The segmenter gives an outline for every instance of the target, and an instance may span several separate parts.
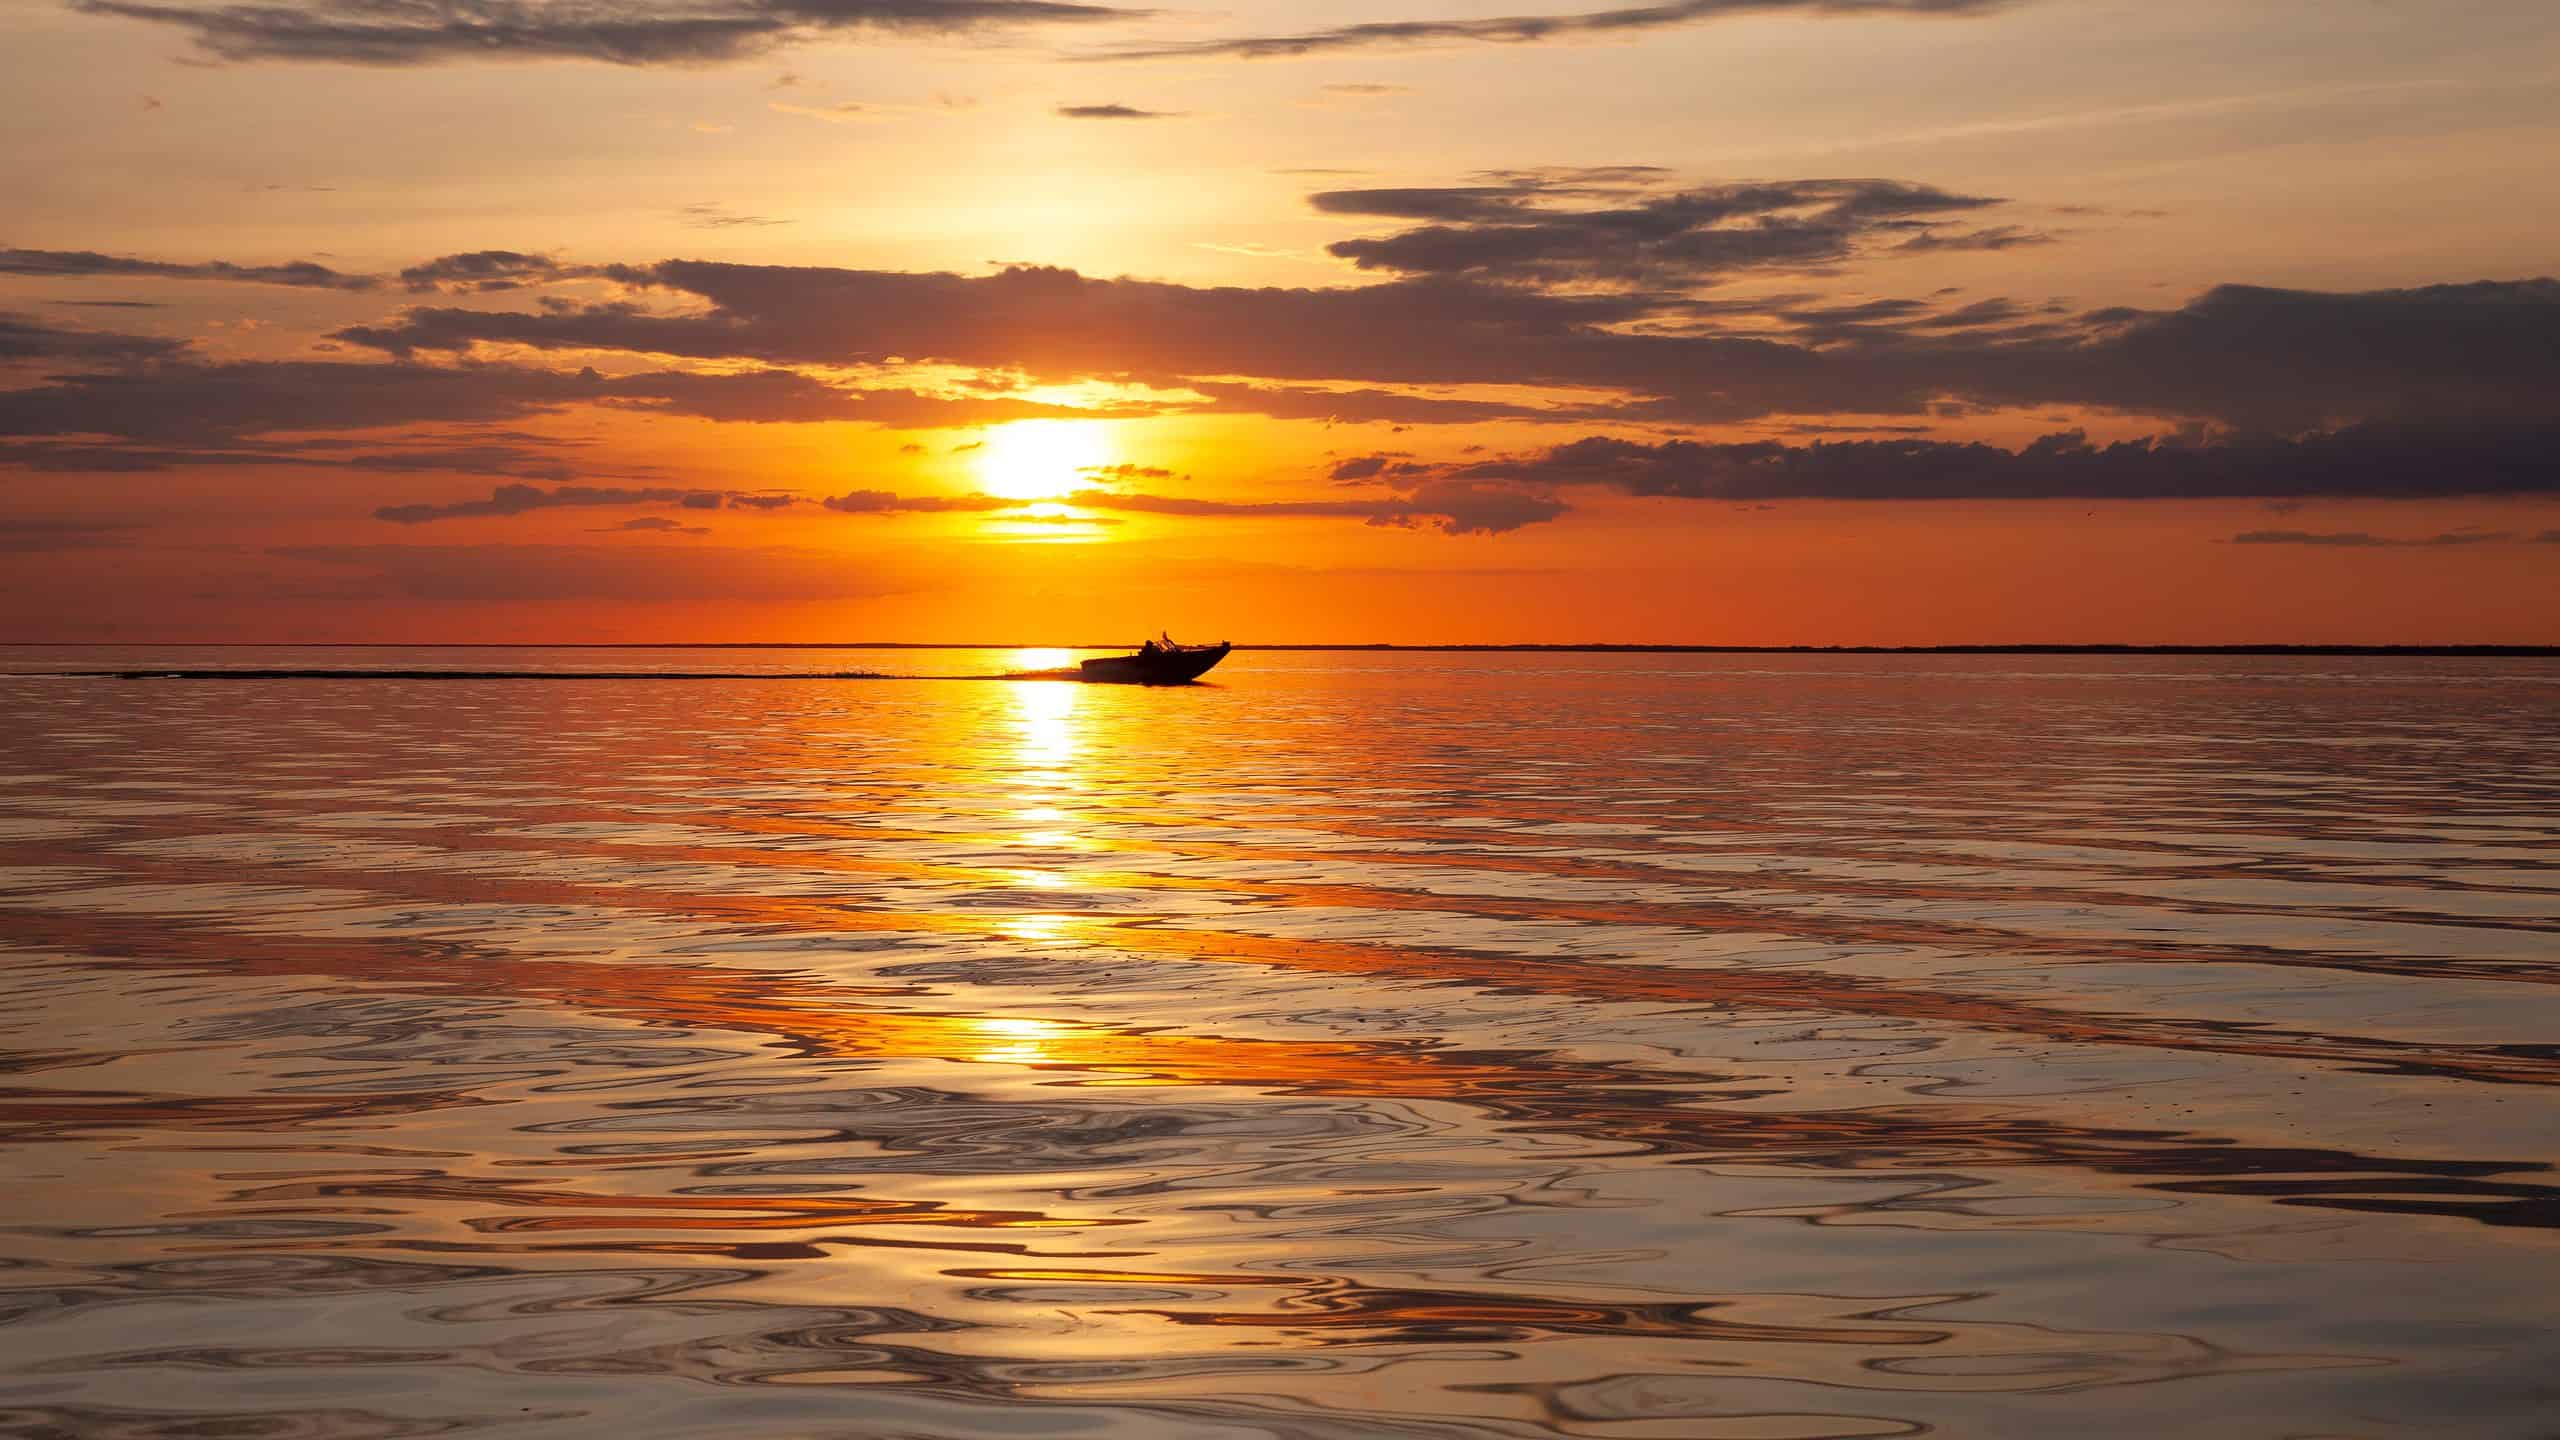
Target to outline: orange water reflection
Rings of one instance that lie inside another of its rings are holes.
[[[2530,1024],[2548,997],[2553,806],[2519,760],[2553,727],[2550,698],[2363,680],[2309,695],[2256,680],[1856,679],[1808,696],[1803,679],[1379,675],[1331,656],[1226,689],[1159,693],[1063,685],[598,687],[573,697],[398,689],[13,691],[30,737],[0,779],[0,1124],[12,1266],[0,1274],[0,1429],[427,1434],[527,1411],[649,1435],[765,1428],[965,1436],[1058,1429],[1248,1436],[2044,1433],[2279,1413],[2324,1431],[2420,1426],[2457,1376],[2469,1431],[2491,1435],[2535,1401],[2560,1192],[2540,1155],[2560,1066]],[[2339,732],[2443,742],[2325,747]]]

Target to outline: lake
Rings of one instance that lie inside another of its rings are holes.
[[[983,680],[115,681],[28,672],[161,665],[838,670],[971,675],[1059,662],[1048,652],[18,650],[0,656],[0,1433],[41,1435],[1158,1437],[2515,1437],[2560,1430],[2560,661],[2399,658],[1237,653],[1201,687],[1162,690]]]

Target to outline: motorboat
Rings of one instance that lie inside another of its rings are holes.
[[[1183,645],[1165,637],[1160,640],[1149,640],[1135,653],[1083,660],[1078,667],[1079,678],[1089,682],[1159,685],[1192,683],[1224,659],[1232,647],[1230,641],[1212,645]]]

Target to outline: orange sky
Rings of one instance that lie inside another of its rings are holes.
[[[2560,329],[2559,30],[2542,3],[2118,5],[2095,0],[1721,1],[1542,12],[1450,0],[1146,9],[1028,0],[544,0],[375,11],[344,0],[282,0],[264,9],[42,0],[0,11],[0,115],[22,142],[0,160],[0,640],[1106,640],[1159,628],[1244,640],[1745,642],[2560,642]]]

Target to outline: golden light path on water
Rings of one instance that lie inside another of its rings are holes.
[[[0,651],[0,1164],[0,1433],[1028,1435],[1253,1436],[2535,1435],[2552,1410],[2560,1184],[2550,1170],[2560,967],[2560,678],[2528,661],[1245,655],[1186,691],[1031,682],[94,682],[5,674],[65,660]],[[924,674],[1055,669],[1067,651],[917,657]],[[879,669],[880,656],[776,651],[775,667]]]

